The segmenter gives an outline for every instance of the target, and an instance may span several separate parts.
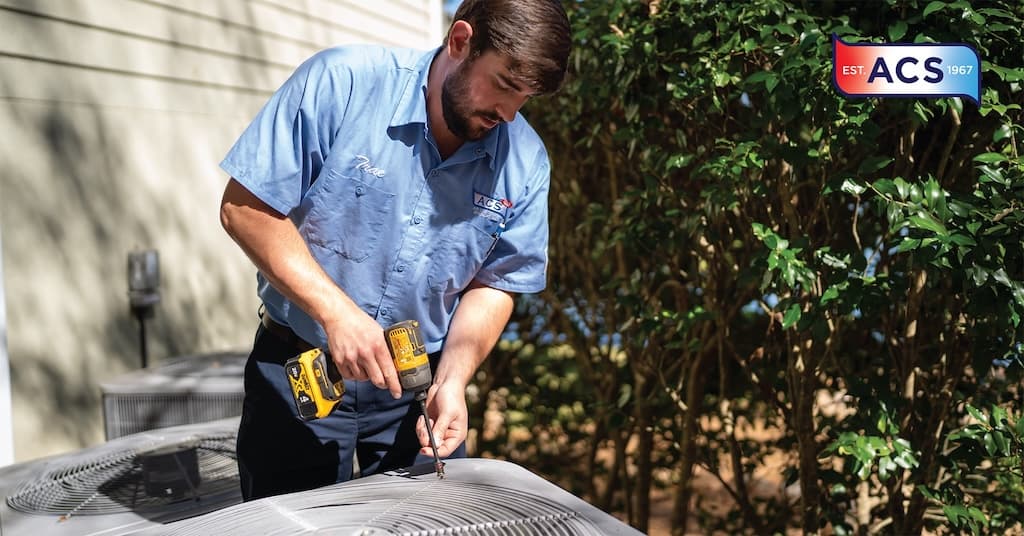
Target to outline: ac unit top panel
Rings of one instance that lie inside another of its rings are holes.
[[[265,534],[396,535],[472,534],[477,535],[538,535],[597,536],[612,535],[635,536],[641,533],[528,470],[509,462],[486,459],[458,459],[446,461],[446,477],[438,480],[431,464],[371,476],[313,490],[267,498],[240,504],[201,516],[143,530],[140,535],[172,534],[178,536],[221,534]]]
[[[0,467],[0,535],[56,536],[121,535],[210,512],[241,501],[233,452],[234,438],[238,425],[238,417],[168,428],[121,437],[99,445],[72,452]],[[162,452],[184,446],[200,445],[213,439],[227,449],[216,474],[202,468],[202,479],[194,491],[162,501],[135,494],[130,496],[116,485],[140,470],[135,456]]]
[[[243,393],[243,374],[247,354],[239,353],[219,353],[190,356],[181,356],[167,359],[155,366],[126,373],[100,384],[102,394],[137,394],[187,392],[216,393]]]

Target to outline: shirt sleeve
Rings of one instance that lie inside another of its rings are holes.
[[[338,49],[329,49],[318,53],[303,63],[273,95],[242,134],[220,164],[221,168],[257,197],[283,215],[287,215],[300,201],[318,175],[343,118],[352,87],[351,74],[338,59],[344,53]]]
[[[493,288],[516,293],[533,293],[542,291],[546,285],[549,231],[548,216],[548,198],[550,175],[550,164],[546,151],[543,146],[532,169],[536,170],[528,182],[522,196],[512,207],[513,212],[506,222],[506,229],[500,236],[493,251],[476,276],[476,280]]]

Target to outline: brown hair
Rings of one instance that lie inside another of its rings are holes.
[[[560,0],[464,0],[453,17],[453,23],[462,19],[472,26],[473,32],[470,42],[472,60],[487,50],[494,50],[511,60],[510,71],[536,92],[543,94],[552,93],[560,87],[565,76],[571,45],[569,21]]]

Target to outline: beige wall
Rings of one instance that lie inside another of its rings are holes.
[[[98,382],[139,366],[138,330],[127,305],[126,255],[134,249],[159,249],[163,298],[147,327],[151,364],[175,355],[247,348],[256,323],[255,271],[218,225],[217,206],[226,179],[217,164],[264,101],[297,64],[321,47],[350,42],[371,42],[425,48],[441,43],[441,0],[0,0],[0,119],[4,140],[0,145],[0,216],[7,345],[11,376],[15,461],[21,461],[102,442],[103,432]]]

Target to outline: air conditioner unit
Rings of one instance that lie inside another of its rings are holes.
[[[6,536],[121,535],[206,513],[241,502],[235,447],[239,419],[235,417],[206,423],[186,425],[126,436],[92,447],[69,453],[7,466],[0,469],[0,534]]]
[[[172,426],[209,421],[241,414],[243,394],[243,372],[247,355],[240,353],[217,353],[170,358],[155,366],[130,372],[100,384],[103,402],[105,433],[108,440],[134,433]]]
[[[419,536],[455,534],[494,535],[638,536],[640,532],[518,465],[504,461],[485,459],[456,459],[446,461],[445,479],[438,479],[431,464],[366,477],[313,490],[265,498],[236,505],[197,517],[141,530],[138,534],[187,536],[269,534],[280,535],[301,534]]]

